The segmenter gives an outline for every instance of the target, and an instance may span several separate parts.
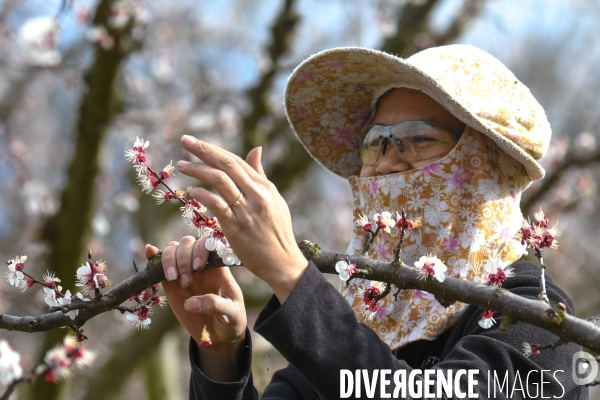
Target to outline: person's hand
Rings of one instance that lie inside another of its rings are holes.
[[[307,267],[308,263],[298,247],[293,234],[290,212],[286,203],[273,184],[266,178],[260,160],[262,149],[256,148],[249,152],[246,162],[237,156],[218,147],[189,136],[182,136],[182,144],[185,149],[200,159],[203,163],[182,161],[178,163],[179,172],[211,185],[217,190],[217,194],[203,188],[188,188],[189,195],[211,210],[218,219],[222,229],[234,252],[246,268],[269,284],[281,303],[286,300]]]
[[[204,270],[209,253],[204,245],[205,239],[196,240],[193,236],[185,236],[179,242],[171,241],[162,252],[161,260],[167,279],[162,284],[170,306],[181,324],[197,343],[201,344],[202,332],[205,326],[210,334],[212,346],[198,346],[200,352],[201,370],[212,379],[219,381],[232,381],[238,379],[237,373],[243,351],[247,322],[242,291],[227,267]],[[158,253],[158,248],[147,244],[144,255],[149,259]]]

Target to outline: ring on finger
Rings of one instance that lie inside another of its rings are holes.
[[[240,200],[242,196],[242,193],[240,189],[238,196],[234,202],[230,204],[227,205],[230,207],[232,207],[240,205]]]

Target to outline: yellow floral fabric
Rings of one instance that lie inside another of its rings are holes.
[[[524,252],[524,247],[513,238],[522,225],[522,213],[519,206],[522,191],[532,183],[523,165],[500,149],[498,145],[484,134],[468,127],[455,148],[444,158],[424,168],[401,173],[365,178],[354,176],[349,178],[354,198],[354,219],[366,214],[371,220],[375,213],[400,211],[403,207],[411,219],[422,218],[421,226],[411,231],[406,232],[401,257],[403,262],[412,267],[420,257],[430,253],[441,259],[448,268],[447,275],[484,284],[488,274],[517,260]],[[358,319],[372,328],[393,350],[420,339],[432,340],[455,323],[466,304],[457,303],[445,309],[431,294],[416,290],[402,290],[396,302],[391,294],[377,304],[386,309],[370,319],[357,289],[361,286],[365,288],[379,283],[354,278],[348,286],[342,284],[340,291],[353,307]],[[370,255],[373,259],[389,261],[393,260],[393,252],[399,240],[400,230],[394,227],[389,234],[378,234],[371,248]],[[365,238],[363,228],[356,225],[347,254],[361,253]]]
[[[529,91],[502,63],[489,54],[473,46],[452,45],[428,49],[414,55],[405,60],[382,52],[361,48],[340,48],[323,51],[306,60],[296,68],[290,77],[286,88],[285,99],[286,112],[291,125],[299,139],[311,155],[326,168],[345,178],[358,174],[361,167],[358,138],[359,130],[369,116],[371,107],[377,98],[391,88],[402,87],[417,89],[430,96],[463,122],[492,139],[503,151],[520,162],[533,180],[544,177],[544,170],[537,161],[547,150],[551,135],[549,123],[542,108]]]

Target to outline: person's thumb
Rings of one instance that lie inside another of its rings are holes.
[[[145,247],[144,255],[148,260],[154,256],[159,252],[159,249],[153,245],[147,244]]]
[[[228,324],[235,324],[240,320],[239,307],[233,300],[221,297],[215,294],[207,294],[188,298],[184,303],[185,311],[197,313],[209,316],[217,316]]]
[[[250,166],[260,174],[264,176],[265,176],[264,170],[261,163],[262,150],[262,146],[260,146],[253,149],[249,152],[247,156],[246,161]]]

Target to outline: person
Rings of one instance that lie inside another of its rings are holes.
[[[354,198],[354,227],[348,254],[360,253],[365,240],[364,218],[404,208],[416,225],[405,235],[401,258],[409,266],[428,256],[442,261],[449,275],[485,284],[487,277],[499,268],[511,275],[501,286],[521,296],[536,298],[539,292],[539,267],[522,259],[525,249],[516,236],[524,220],[519,206],[520,194],[545,173],[538,161],[548,149],[551,132],[544,111],[525,86],[499,61],[480,49],[462,44],[427,49],[405,60],[374,50],[358,48],[334,48],[312,56],[293,71],[286,88],[285,107],[291,126],[312,157],[324,167],[350,181]],[[481,324],[484,309],[457,302],[444,307],[431,294],[417,290],[401,290],[396,298],[387,295],[375,308],[364,306],[364,291],[381,284],[356,278],[336,290],[300,252],[293,234],[289,208],[261,168],[261,148],[253,149],[244,160],[218,147],[185,135],[181,145],[203,162],[178,162],[179,171],[215,187],[216,193],[197,187],[187,191],[216,215],[231,246],[245,267],[271,287],[274,293],[253,327],[287,359],[289,366],[275,373],[262,399],[339,399],[344,385],[342,370],[350,372],[360,386],[360,377],[373,376],[374,371],[444,371],[478,370],[474,389],[479,398],[549,398],[588,399],[588,387],[577,386],[571,378],[572,357],[581,347],[573,343],[525,355],[522,342],[546,344],[557,341],[552,333],[523,322],[511,326],[504,334],[498,328],[503,315],[494,313],[492,326]],[[241,292],[228,268],[204,269],[208,256],[204,238],[187,237],[169,243],[161,255],[167,281],[162,283],[172,309],[190,336],[190,399],[258,399],[251,375],[252,346]],[[390,261],[401,231],[389,223],[376,237],[368,255],[375,259]],[[572,301],[546,274],[547,294],[552,304],[562,302],[574,314]],[[212,346],[200,346],[204,325],[211,334]],[[372,397],[366,385],[352,393],[353,398]],[[391,381],[387,394],[397,396],[400,384]],[[465,375],[458,380],[462,391],[470,384]],[[147,245],[146,256],[151,258],[159,249]]]

